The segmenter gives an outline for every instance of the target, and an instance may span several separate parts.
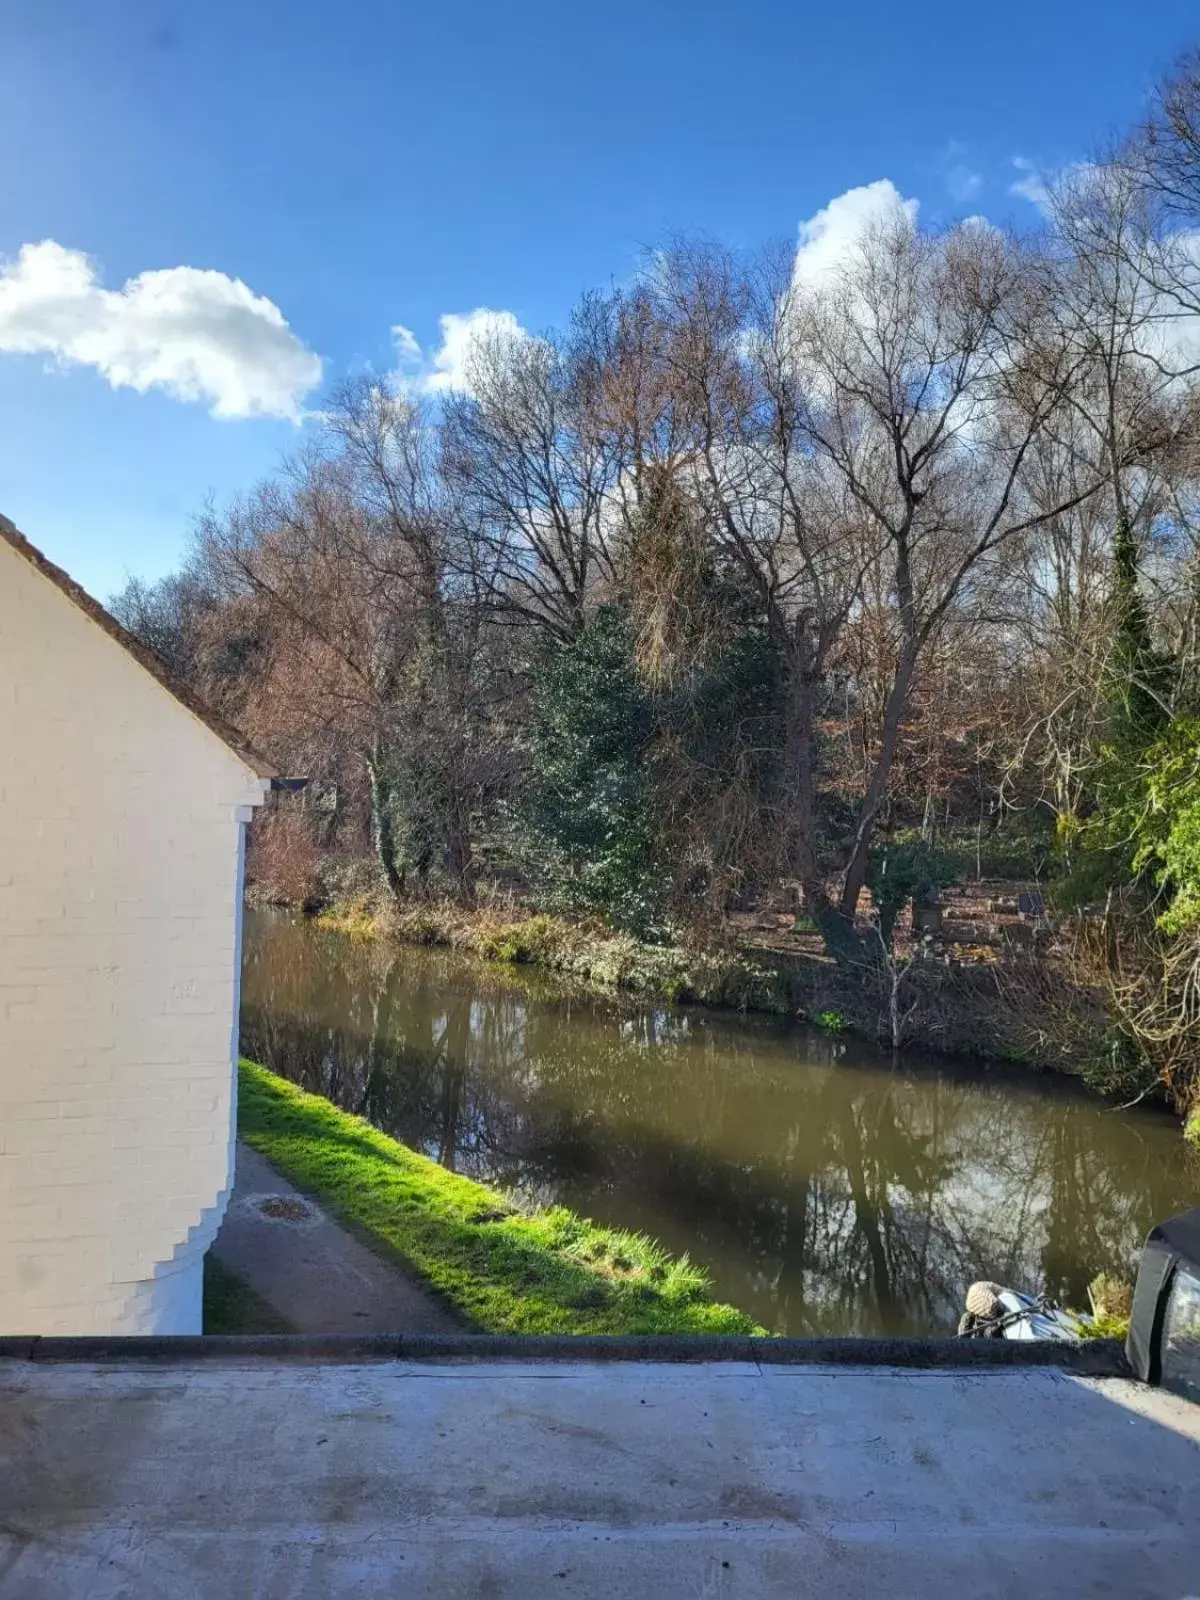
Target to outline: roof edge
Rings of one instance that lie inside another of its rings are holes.
[[[367,1363],[376,1361],[467,1362],[741,1363],[775,1367],[842,1369],[880,1368],[1004,1373],[1034,1369],[1057,1369],[1085,1377],[1128,1377],[1132,1374],[1120,1344],[1109,1340],[1087,1340],[1074,1346],[1055,1342],[933,1336],[914,1338],[833,1336],[657,1335],[510,1335],[464,1332],[430,1334],[398,1333],[369,1335],[0,1336],[0,1359],[39,1363],[82,1362],[86,1363],[236,1361]]]
[[[260,780],[270,781],[279,777],[278,771],[237,729],[230,725],[173,675],[159,657],[126,629],[64,570],[52,562],[6,517],[0,514],[0,538],[45,578],[129,655],[185,709],[211,732]]]

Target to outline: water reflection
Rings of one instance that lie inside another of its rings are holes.
[[[718,1293],[779,1333],[919,1333],[952,1328],[968,1281],[985,1275],[1080,1303],[1095,1271],[1125,1272],[1151,1222],[1195,1201],[1197,1170],[1173,1122],[1165,1115],[1114,1112],[1057,1080],[975,1073],[906,1057],[902,1070],[868,1048],[769,1021],[654,1008],[623,1009],[543,983],[514,983],[501,973],[444,953],[356,945],[297,921],[261,915],[248,918],[242,1025],[242,1050],[453,1168],[541,1201],[561,1201],[601,1221],[643,1230],[708,1266]]]

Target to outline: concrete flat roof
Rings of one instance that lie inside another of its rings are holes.
[[[493,1600],[604,1596],[604,1600],[787,1597],[1119,1596],[1123,1600],[1200,1595],[1200,1408],[1122,1378],[1089,1376],[1061,1365],[883,1366],[701,1361],[397,1358],[280,1358],[261,1344],[191,1356],[185,1347],[90,1360],[46,1344],[41,1359],[0,1359],[0,1600],[171,1600],[477,1596]]]

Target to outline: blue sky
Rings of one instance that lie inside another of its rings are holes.
[[[677,230],[701,230],[738,247],[787,236],[843,192],[886,178],[931,221],[980,210],[999,220],[1034,221],[1016,158],[1051,171],[1138,115],[1155,78],[1200,32],[1196,0],[1039,0],[971,7],[931,0],[904,7],[878,0],[823,7],[781,0],[608,0],[602,5],[440,0],[420,6],[376,0],[208,0],[202,5],[149,0],[0,0],[0,509],[98,595],[108,595],[129,571],[155,577],[177,561],[198,506],[250,486],[299,440],[296,416],[346,372],[395,364],[394,326],[410,329],[427,371],[453,318],[487,306],[536,329],[561,319],[581,289],[626,278],[642,248]]]

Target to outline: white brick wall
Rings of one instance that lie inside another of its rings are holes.
[[[223,1214],[231,1177],[242,828],[265,786],[238,757],[20,555],[0,541],[0,1333],[199,1332],[201,1261]]]

